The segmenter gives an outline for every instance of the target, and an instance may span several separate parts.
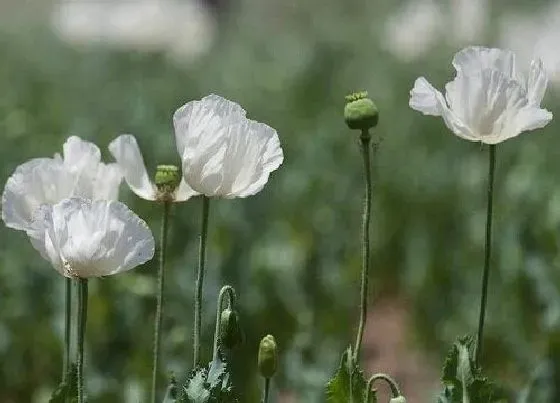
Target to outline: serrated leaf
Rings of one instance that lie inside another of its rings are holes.
[[[443,370],[442,381],[444,385],[444,389],[438,398],[438,403],[496,403],[506,401],[507,397],[504,390],[486,377],[482,375],[481,369],[474,364],[474,351],[475,343],[473,337],[467,336],[458,339],[454,344],[446,357]]]
[[[228,367],[226,362],[218,357],[209,363],[207,368],[199,368],[192,373],[183,389],[184,393],[184,399],[180,400],[181,403],[237,403],[238,401],[235,395],[233,387],[230,381],[231,378]]]
[[[66,380],[61,382],[55,390],[49,399],[49,403],[72,403],[77,402],[77,366],[74,364],[72,364],[66,376]]]
[[[366,402],[367,392],[367,383],[362,372],[359,367],[355,362],[353,356],[352,349],[350,346],[342,355],[340,367],[335,375],[327,384],[326,388],[327,402],[330,403],[377,403],[376,394],[374,390],[370,393],[369,402]]]
[[[206,369],[201,368],[196,371],[189,380],[185,388],[185,393],[187,397],[189,402],[196,403],[208,403],[210,396],[210,391],[207,386],[206,379]]]

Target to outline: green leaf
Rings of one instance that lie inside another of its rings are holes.
[[[475,365],[474,358],[475,342],[473,337],[469,336],[465,336],[458,339],[453,345],[446,358],[443,369],[442,380],[444,385],[444,389],[438,399],[438,403],[495,403],[507,401],[507,396],[504,390],[486,377],[482,373],[481,369]]]
[[[61,382],[55,390],[49,400],[49,403],[72,403],[77,402],[77,366],[73,363],[67,373],[66,380]]]
[[[352,348],[348,346],[348,349],[343,353],[340,366],[336,374],[328,383],[326,387],[327,403],[377,403],[375,390],[371,391],[369,402],[366,402],[367,392],[367,383],[361,370],[353,358]]]
[[[230,380],[231,378],[227,364],[218,357],[208,364],[207,368],[199,368],[192,372],[190,377],[183,389],[183,396],[179,401],[182,403],[237,403],[238,401],[236,397]]]

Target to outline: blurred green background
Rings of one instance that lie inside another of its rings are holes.
[[[441,360],[456,336],[476,331],[484,236],[487,154],[483,147],[453,137],[440,119],[422,116],[408,107],[408,94],[417,76],[424,75],[439,89],[452,78],[451,57],[466,44],[506,46],[519,50],[523,66],[535,52],[544,58],[553,78],[559,61],[560,8],[554,1],[309,0],[227,0],[198,3],[171,0],[43,2],[0,0],[0,176],[4,182],[18,165],[31,158],[54,155],[71,134],[96,142],[108,160],[107,144],[120,133],[136,134],[151,173],[157,164],[178,162],[172,131],[171,113],[186,102],[214,92],[240,103],[251,117],[278,129],[286,159],[261,193],[244,200],[219,200],[212,202],[207,280],[204,287],[204,357],[210,357],[217,292],[222,284],[231,283],[238,291],[246,343],[232,355],[241,402],[257,402],[261,385],[255,371],[258,340],[267,333],[275,334],[281,351],[281,370],[274,382],[274,402],[323,402],[323,384],[333,374],[343,348],[353,340],[358,318],[362,171],[356,134],[347,129],[341,116],[346,93],[367,89],[381,111],[377,133],[382,139],[375,161],[371,298],[372,311],[367,329],[364,365],[369,372],[388,371],[401,382],[410,402],[435,401]],[[526,402],[560,402],[560,141],[555,120],[543,130],[523,135],[498,146],[493,266],[491,276],[484,368],[521,397],[529,383],[537,384],[539,393]],[[63,317],[63,279],[33,250],[24,234],[0,226],[0,403],[45,402],[60,378]],[[149,385],[156,267],[154,261],[130,273],[91,283],[87,344],[87,388],[91,402],[145,402]],[[172,371],[183,378],[191,362],[193,295],[199,225],[200,199],[173,206],[169,251],[162,380]],[[158,238],[162,207],[136,198],[123,184],[120,198],[149,223]],[[544,105],[555,114],[560,106],[557,82],[551,83]]]

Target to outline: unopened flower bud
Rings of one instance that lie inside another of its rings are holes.
[[[238,345],[242,343],[242,333],[239,322],[239,317],[236,311],[229,308],[222,311],[220,321],[220,340],[222,345],[227,348],[231,349]]]
[[[261,340],[259,348],[258,357],[258,367],[261,375],[265,378],[270,378],[276,373],[278,357],[277,356],[277,347],[275,339],[272,335],[267,335]]]
[[[344,110],[344,118],[349,128],[359,130],[366,130],[374,127],[377,125],[379,117],[377,108],[373,101],[368,97],[368,93],[364,91],[356,93],[346,96],[346,104]]]
[[[161,198],[170,198],[173,194],[179,185],[181,180],[181,175],[177,166],[171,165],[158,165],[155,176],[155,183]]]
[[[406,400],[404,396],[400,395],[400,396],[395,397],[391,399],[389,403],[406,403]]]

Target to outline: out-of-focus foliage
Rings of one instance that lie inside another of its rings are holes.
[[[279,1],[239,0],[220,15],[220,34],[210,53],[187,67],[171,62],[164,54],[109,51],[100,45],[75,49],[63,44],[38,18],[15,28],[4,15],[0,29],[0,175],[3,182],[20,162],[58,152],[66,137],[73,134],[95,141],[103,150],[120,133],[135,133],[149,166],[177,162],[171,123],[172,112],[185,102],[215,92],[242,104],[250,116],[279,130],[286,160],[259,195],[243,200],[216,200],[212,205],[203,316],[203,355],[210,357],[216,297],[222,283],[235,285],[246,343],[231,354],[233,381],[245,402],[258,401],[259,385],[256,368],[258,342],[265,333],[277,336],[282,368],[272,385],[291,391],[298,402],[324,402],[324,384],[337,368],[340,354],[356,327],[360,261],[359,248],[362,184],[357,137],[345,127],[342,112],[346,93],[366,89],[381,111],[376,133],[383,139],[375,159],[371,293],[373,302],[388,295],[409,301],[413,323],[410,341],[441,358],[456,336],[476,330],[484,232],[487,156],[481,146],[451,136],[440,119],[424,117],[408,108],[408,93],[416,76],[426,75],[438,88],[452,76],[451,57],[460,45],[443,42],[411,64],[399,63],[380,43],[385,17],[399,5],[395,1],[337,0]],[[483,368],[494,379],[499,379],[514,392],[535,393],[523,388],[529,383],[543,385],[533,402],[560,402],[560,251],[560,139],[555,120],[546,129],[510,140],[498,147],[494,244]],[[0,396],[3,403],[45,402],[60,380],[64,280],[37,255],[23,234],[0,227]],[[87,334],[87,388],[91,402],[144,402],[151,372],[152,319],[155,309],[155,265],[154,261],[129,274],[92,282]],[[195,199],[172,209],[162,360],[170,372],[185,373],[191,368],[192,310],[200,200]],[[135,198],[123,185],[122,199],[158,233],[162,207]],[[551,90],[543,105],[556,114],[560,100]],[[525,1],[511,7],[528,13]]]

